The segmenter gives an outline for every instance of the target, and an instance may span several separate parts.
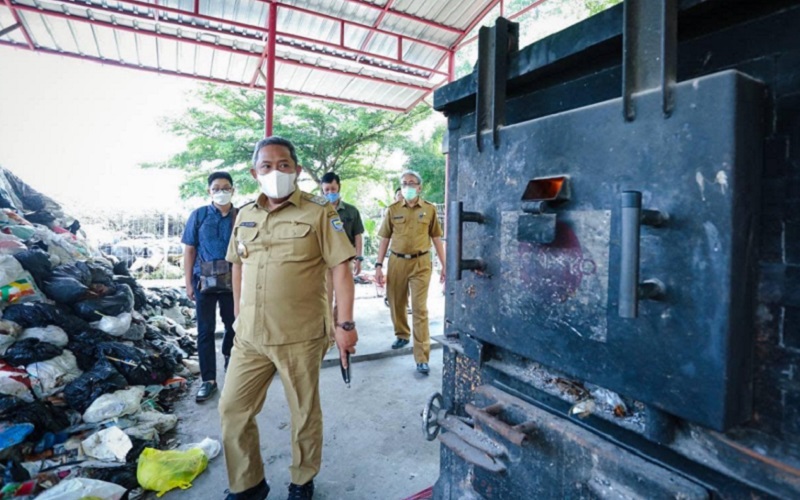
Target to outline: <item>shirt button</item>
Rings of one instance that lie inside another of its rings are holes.
[[[263,288],[261,284],[259,284],[258,286],[257,284],[257,289],[261,289]]]

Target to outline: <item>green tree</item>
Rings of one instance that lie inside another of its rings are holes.
[[[436,127],[430,136],[424,137],[422,141],[415,141],[411,139],[405,139],[402,148],[407,157],[405,168],[415,170],[423,177],[423,195],[426,200],[435,203],[445,203],[445,177],[446,159],[441,150],[445,129],[443,124]]]
[[[377,179],[381,178],[380,170],[375,168],[377,158],[399,146],[405,132],[432,113],[427,106],[419,106],[408,113],[396,113],[340,104],[292,98],[278,94],[275,100],[273,134],[288,138],[295,144],[301,165],[316,183],[326,171],[333,171],[346,178],[364,177]],[[231,173],[238,191],[242,194],[257,192],[257,184],[248,173],[251,163],[253,146],[264,136],[265,98],[263,93],[221,86],[205,85],[197,93],[199,104],[190,108],[178,119],[165,118],[165,127],[169,132],[187,139],[187,148],[163,162],[144,164],[144,168],[171,168],[187,171],[187,178],[181,187],[181,196],[185,198],[205,195],[205,177],[213,170],[225,170]]]

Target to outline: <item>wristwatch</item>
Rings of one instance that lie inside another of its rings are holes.
[[[355,329],[356,323],[353,321],[343,321],[345,322],[335,324],[337,327],[341,327],[343,330],[347,331],[351,331]]]
[[[383,266],[383,264],[381,263],[376,263],[375,266],[375,268],[378,268]]]
[[[361,262],[364,260],[364,257],[359,255],[354,258],[354,260]]]

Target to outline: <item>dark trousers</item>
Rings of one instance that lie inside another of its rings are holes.
[[[216,381],[216,362],[215,345],[216,311],[217,304],[219,304],[220,314],[225,330],[222,345],[222,352],[225,357],[230,356],[235,333],[233,329],[234,317],[233,297],[232,293],[213,293],[205,294],[196,290],[195,300],[196,306],[197,328],[198,332],[197,345],[202,381]]]

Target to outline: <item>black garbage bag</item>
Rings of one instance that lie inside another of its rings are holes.
[[[190,356],[197,352],[197,346],[196,341],[187,335],[178,339],[178,345]]]
[[[82,471],[86,477],[117,484],[129,490],[135,489],[139,487],[137,477],[138,457],[146,446],[156,448],[156,444],[152,442],[147,442],[131,438],[132,442],[139,441],[144,444],[133,461],[129,460],[126,456],[126,464],[114,467],[86,468],[82,468]],[[134,447],[129,451],[128,456],[138,448],[134,442]]]
[[[34,248],[15,254],[14,257],[20,263],[23,268],[31,274],[39,287],[43,287],[44,280],[52,274],[52,266],[48,254],[39,248]]]
[[[64,304],[73,304],[78,301],[86,299],[90,292],[89,287],[92,283],[92,273],[86,262],[78,262],[74,264],[67,264],[59,266],[53,269],[52,275],[44,280],[43,289],[46,295],[57,302]]]
[[[11,414],[18,408],[25,405],[25,401],[14,396],[4,394],[0,396],[0,418],[4,418],[6,415]]]
[[[123,313],[132,311],[133,307],[133,294],[130,287],[125,284],[118,284],[110,288],[110,293],[101,297],[87,299],[74,304],[73,307],[78,316],[83,319],[90,322],[99,321],[104,316],[117,316]]]
[[[167,358],[171,365],[175,367],[182,363],[184,354],[178,346],[172,342],[155,340],[151,342],[152,346],[159,352],[161,357]]]
[[[107,359],[99,359],[92,369],[84,373],[79,377],[65,386],[64,393],[65,399],[72,408],[83,414],[100,395],[126,388],[128,384],[126,380]]]
[[[97,284],[102,284],[108,286],[112,285],[114,281],[114,272],[112,268],[100,262],[85,262],[91,273],[91,282]]]
[[[147,303],[147,297],[144,288],[140,285],[136,279],[130,276],[120,275],[115,275],[113,279],[115,283],[120,283],[128,285],[132,290],[134,297],[134,310],[140,311]]]
[[[38,401],[34,401],[16,409],[14,413],[8,417],[8,420],[14,423],[30,423],[34,425],[34,430],[25,441],[36,443],[48,432],[57,433],[70,426],[71,423],[66,413],[66,407],[57,407],[48,402]]]
[[[68,334],[73,334],[89,328],[88,323],[74,316],[66,309],[62,306],[57,306],[41,302],[32,302],[34,303],[17,304],[11,305],[5,308],[3,312],[3,319],[13,321],[24,328],[41,327],[52,325],[56,325],[60,327]]]
[[[123,375],[130,385],[146,385],[161,384],[173,375],[176,367],[168,360],[161,356],[148,354],[144,350],[117,342],[106,342],[98,345],[96,349],[97,357],[104,357],[111,362],[118,371]]]
[[[5,469],[2,476],[3,484],[21,483],[30,480],[30,473],[20,463],[15,460],[9,460],[6,464]]]
[[[96,349],[99,344],[106,342],[113,342],[119,340],[98,329],[88,328],[76,334],[70,335],[70,340],[67,347],[75,356],[78,367],[83,371],[91,371],[99,359]]]
[[[24,214],[25,219],[32,223],[37,224],[48,226],[56,220],[56,216],[50,212],[46,210],[37,210],[37,211]]]
[[[61,347],[45,342],[40,341],[38,338],[27,338],[18,341],[11,345],[2,357],[8,364],[15,366],[26,366],[32,363],[48,360],[60,355],[64,351]]]
[[[149,324],[146,325],[145,340],[152,342],[155,341],[165,341],[168,339],[161,330]]]
[[[119,275],[130,276],[130,272],[127,263],[124,261],[120,261],[115,263],[114,262],[113,271],[115,275]]]

